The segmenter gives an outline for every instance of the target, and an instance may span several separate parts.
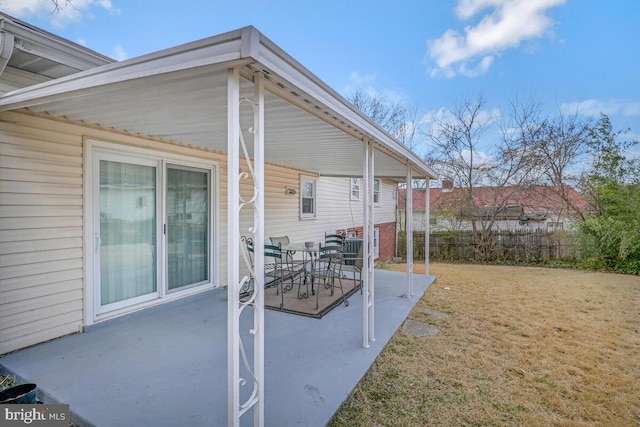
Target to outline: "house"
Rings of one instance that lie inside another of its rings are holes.
[[[294,241],[321,240],[325,232],[346,229],[360,233],[364,239],[363,310],[363,348],[374,338],[373,264],[376,247],[381,259],[390,250],[379,243],[395,230],[395,184],[413,178],[431,179],[437,175],[424,162],[252,26],[121,62],[117,62],[2,13],[0,25],[0,151],[0,251],[0,354],[75,332],[102,321],[218,287],[228,287],[229,419],[238,424],[241,415],[239,397],[240,317],[249,304],[255,314],[252,377],[247,383],[257,391],[248,405],[259,417],[263,407],[264,334],[260,276],[256,276],[257,299],[240,302],[238,290],[248,271],[240,255],[240,236],[250,234],[256,244],[255,265],[259,271],[264,260],[263,243],[268,236],[287,234]],[[407,273],[406,296],[412,296],[411,261]]]
[[[467,195],[466,190],[459,188],[429,188],[430,215],[426,215],[426,189],[413,188],[413,230],[424,231],[428,226],[431,231],[470,230],[472,216],[478,221],[495,220],[492,228],[502,230],[570,230],[577,218],[588,213],[590,206],[583,196],[572,187],[531,185],[527,186],[514,186],[501,189],[490,187],[474,187],[474,210],[470,212],[464,201]],[[405,189],[400,189],[398,200],[400,224],[400,229],[404,229]]]

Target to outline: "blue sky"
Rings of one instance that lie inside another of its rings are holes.
[[[254,26],[340,93],[347,96],[358,88],[403,101],[417,108],[420,115],[428,116],[463,99],[474,99],[482,93],[489,114],[500,115],[507,99],[515,96],[541,98],[550,115],[562,107],[596,118],[601,111],[609,115],[615,129],[632,128],[626,139],[640,139],[640,0],[403,0],[388,1],[310,0],[245,0],[241,2],[206,0],[189,1],[77,0],[59,13],[52,15],[52,0],[0,0],[0,10],[116,59],[126,59],[249,25]]]

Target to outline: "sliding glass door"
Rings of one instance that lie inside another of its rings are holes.
[[[95,304],[97,315],[123,309],[138,304],[165,297],[186,289],[211,284],[212,268],[212,168],[200,168],[185,164],[172,164],[160,158],[128,156],[116,153],[99,151],[94,154],[94,218],[93,225],[96,238],[96,254],[94,262]]]
[[[210,204],[209,193],[209,185],[210,179],[208,171],[168,165],[167,170],[167,226],[168,288],[169,292],[182,288],[209,281],[209,208]]]
[[[157,248],[156,167],[142,164],[130,164],[104,160],[100,160],[100,167],[100,305],[105,306],[127,300],[157,293]]]

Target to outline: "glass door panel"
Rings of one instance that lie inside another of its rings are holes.
[[[167,165],[167,250],[168,292],[188,286],[209,281],[209,208],[210,204],[209,195],[209,185],[210,179],[209,172],[205,170]]]
[[[103,306],[157,292],[157,246],[156,167],[112,161],[100,160],[100,224],[100,305]]]

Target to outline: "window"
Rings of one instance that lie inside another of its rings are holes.
[[[350,195],[350,199],[353,200],[359,200],[360,198],[360,178],[353,177],[351,178]]]
[[[305,176],[301,176],[300,189],[300,215],[302,219],[309,218],[316,218],[316,179],[309,177]]]
[[[350,184],[350,200],[359,200],[360,198],[361,178],[352,177]],[[373,184],[373,200],[374,204],[380,204],[380,180],[374,179]]]
[[[373,198],[374,204],[379,204],[380,202],[380,180],[374,179]]]

